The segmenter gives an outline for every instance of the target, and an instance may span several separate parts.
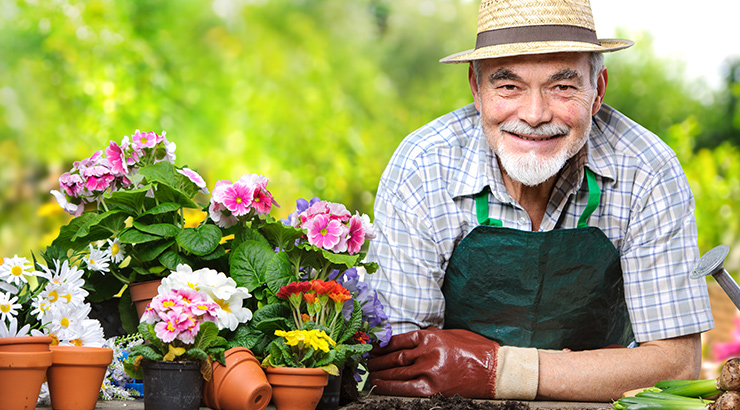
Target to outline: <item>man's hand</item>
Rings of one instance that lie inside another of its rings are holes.
[[[440,329],[431,327],[426,329],[393,336],[388,346],[373,350],[368,365],[370,372],[369,381],[378,394],[406,396],[428,396],[438,393],[448,396],[456,394],[470,398],[512,398],[533,399],[537,389],[537,350],[506,347],[500,347],[498,343],[470,331],[459,329]],[[506,362],[518,368],[508,370],[510,380],[518,383],[498,383],[506,368]],[[516,386],[515,391],[509,391],[512,384]]]

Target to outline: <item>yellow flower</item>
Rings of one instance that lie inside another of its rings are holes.
[[[316,350],[321,350],[325,352],[329,352],[330,346],[336,345],[336,342],[331,339],[323,330],[311,329],[313,330],[298,330],[286,332],[281,330],[276,330],[274,335],[282,337],[285,339],[285,343],[290,346],[298,346],[299,348],[303,346],[310,346]]]

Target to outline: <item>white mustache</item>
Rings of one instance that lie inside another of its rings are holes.
[[[534,136],[544,136],[548,137],[561,136],[569,134],[571,130],[570,127],[548,123],[543,124],[536,127],[532,127],[525,123],[521,122],[507,122],[509,123],[504,123],[499,126],[500,131],[519,135]]]

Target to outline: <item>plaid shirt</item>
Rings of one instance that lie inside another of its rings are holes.
[[[589,226],[599,227],[620,253],[627,305],[637,343],[706,331],[714,327],[705,281],[689,279],[689,273],[699,258],[693,198],[688,182],[673,151],[656,136],[605,104],[594,117],[591,135],[584,149],[566,164],[556,183],[540,231],[575,227],[588,199],[587,184],[582,184],[585,166],[593,171],[602,190],[600,205],[588,220]],[[472,104],[438,118],[411,134],[398,147],[381,178],[375,203],[375,227],[378,237],[371,242],[368,259],[379,263],[380,269],[366,279],[378,292],[396,334],[430,326],[444,327],[445,301],[441,290],[447,265],[457,244],[477,225],[474,195],[490,185],[489,216],[502,221],[505,227],[531,231],[531,223],[527,213],[507,192],[495,157],[480,128],[480,116]]]

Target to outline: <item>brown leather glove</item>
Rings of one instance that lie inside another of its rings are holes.
[[[375,388],[374,392],[383,395],[414,396],[430,396],[440,392],[447,397],[456,394],[469,398],[532,399],[536,396],[538,377],[538,357],[536,349],[503,346],[478,334],[463,329],[441,329],[429,328],[393,336],[386,347],[372,350],[368,366],[370,371],[369,382]]]

